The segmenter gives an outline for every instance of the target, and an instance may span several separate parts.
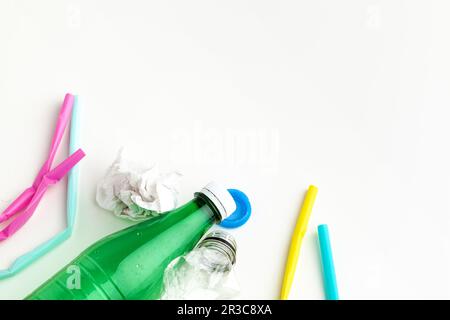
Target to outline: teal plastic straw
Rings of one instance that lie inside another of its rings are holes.
[[[325,294],[327,300],[339,300],[337,284],[332,252],[329,235],[328,227],[325,223],[324,225],[318,225],[318,234],[320,249],[322,265],[323,275]]]
[[[14,275],[28,266],[35,261],[66,240],[71,236],[73,230],[75,219],[78,209],[79,170],[79,165],[76,165],[70,172],[68,177],[67,200],[67,225],[66,229],[57,234],[31,251],[17,258],[11,266],[7,269],[0,271],[0,280]],[[70,133],[70,152],[71,154],[80,148],[79,144],[80,140],[79,116],[78,97],[75,95],[72,113]]]
[[[72,233],[75,222],[75,220],[78,210],[78,201],[79,179],[79,165],[77,165],[69,172],[68,179],[67,209],[67,220],[68,228],[65,230],[69,230],[69,237]],[[72,117],[70,131],[70,142],[69,153],[71,154],[77,151],[80,147],[80,129],[79,118],[80,120],[78,101],[78,96],[74,96],[74,101],[72,113]]]

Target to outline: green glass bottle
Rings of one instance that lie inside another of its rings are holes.
[[[64,300],[91,300],[158,299],[161,294],[164,272],[168,264],[174,259],[193,249],[196,244],[212,225],[224,219],[235,210],[236,204],[228,191],[213,182],[194,195],[194,199],[181,207],[157,217],[140,223],[115,233],[106,237],[94,244],[82,253],[73,261],[25,299]]]

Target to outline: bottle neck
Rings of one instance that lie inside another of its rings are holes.
[[[207,196],[202,193],[195,193],[195,197],[194,201],[198,202],[199,207],[206,206],[211,210],[213,216],[214,222],[215,223],[220,223],[222,219],[222,217],[220,211],[216,206]]]
[[[229,271],[235,263],[236,261],[237,244],[233,236],[221,230],[215,230],[206,235],[197,245],[197,249],[202,252],[202,263],[209,271]]]
[[[201,268],[210,272],[227,272],[231,270],[233,266],[233,264],[229,256],[223,249],[223,248],[211,246],[204,246],[196,248],[201,255],[199,262],[201,264]]]

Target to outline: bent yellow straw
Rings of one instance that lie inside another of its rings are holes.
[[[280,297],[281,300],[287,300],[289,295],[292,284],[294,277],[297,264],[299,256],[303,238],[306,232],[308,223],[312,210],[316,197],[318,190],[316,186],[310,185],[305,197],[297,222],[291,241],[289,252],[286,264],[282,287]]]

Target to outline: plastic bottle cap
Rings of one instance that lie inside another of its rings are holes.
[[[200,191],[203,194],[211,200],[218,210],[221,216],[221,221],[225,220],[229,216],[236,211],[236,205],[235,201],[229,191],[220,185],[215,182],[211,182]]]
[[[236,228],[241,226],[245,224],[249,219],[251,215],[252,208],[250,202],[248,198],[242,191],[235,189],[228,189],[229,192],[234,200],[236,206],[236,210],[226,219],[221,222],[219,226],[226,228]]]

